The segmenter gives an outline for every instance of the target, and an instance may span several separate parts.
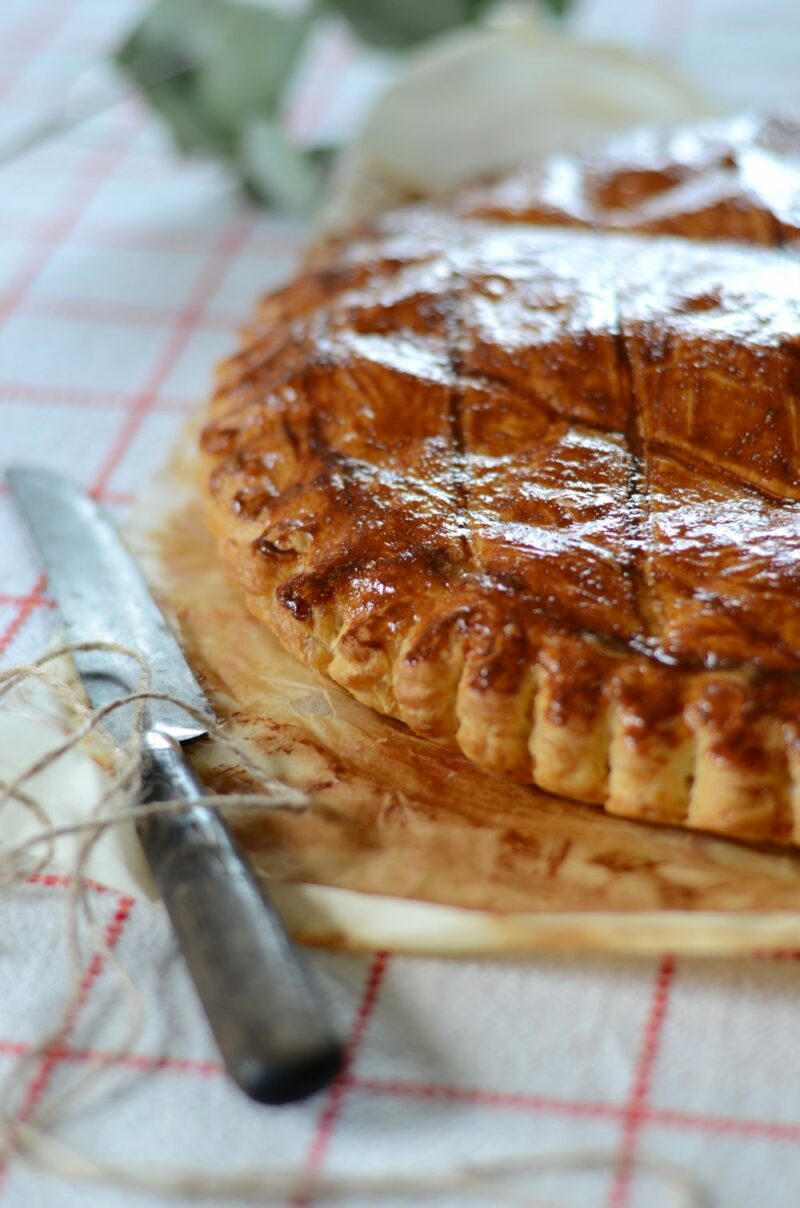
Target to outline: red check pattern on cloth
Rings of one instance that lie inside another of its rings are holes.
[[[312,957],[348,1046],[347,1068],[332,1089],[311,1103],[279,1111],[255,1108],[228,1086],[159,907],[95,886],[91,895],[108,948],[133,972],[146,1006],[146,1024],[132,1051],[118,1052],[124,1032],[114,980],[100,952],[87,955],[78,1002],[50,1051],[30,1063],[16,1100],[2,1110],[31,1121],[90,1067],[104,1071],[89,1101],[58,1126],[63,1141],[112,1162],[228,1171],[290,1165],[296,1171],[421,1172],[487,1159],[579,1149],[605,1150],[608,1170],[536,1179],[530,1194],[564,1207],[659,1208],[672,1202],[661,1183],[635,1165],[643,1153],[689,1170],[723,1208],[788,1208],[800,1200],[800,965],[796,959],[705,962],[549,956],[517,963],[416,960],[386,953],[364,958],[318,952]],[[93,490],[119,517],[159,463],[257,295],[287,274],[304,234],[295,222],[246,210],[222,172],[212,165],[177,163],[156,123],[130,101],[0,171],[0,446],[3,462],[29,460],[64,470]],[[800,103],[800,12],[786,0],[751,6],[743,0],[583,0],[574,17],[582,32],[648,47],[678,61],[727,103]],[[68,88],[80,69],[113,43],[139,6],[137,0],[5,0],[0,10],[0,146]],[[21,889],[0,895],[0,1076],[14,1069],[61,1020],[71,984],[64,923],[68,878],[43,872]],[[40,652],[54,631],[55,617],[37,562],[4,488],[0,488],[0,659],[13,664]],[[72,1186],[13,1163],[2,1172],[0,1206],[64,1208],[169,1203],[100,1187]],[[347,66],[340,43],[299,104],[295,125],[307,131],[326,102],[326,85],[347,88]]]

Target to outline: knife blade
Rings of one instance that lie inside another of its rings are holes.
[[[91,499],[62,476],[38,469],[17,468],[7,471],[8,481],[46,566],[51,592],[56,598],[69,643],[98,642],[116,643],[138,652],[149,670],[151,688],[187,701],[197,711],[211,715],[210,707],[174,636],[109,518]],[[141,675],[135,662],[112,652],[76,653],[75,664],[94,708],[136,690]],[[148,705],[149,721],[170,733],[179,742],[202,736],[207,730],[185,711],[163,701]],[[130,733],[132,711],[120,709],[108,715],[106,726],[119,739]]]
[[[214,714],[177,640],[153,598],[137,566],[103,509],[66,478],[40,469],[14,468],[6,476],[42,556],[70,643],[108,642],[136,650],[150,673],[149,689],[185,700],[202,719],[165,700],[148,701],[141,733],[143,803],[184,802],[176,812],[143,814],[136,828],[229,1075],[252,1098],[271,1105],[299,1100],[327,1085],[342,1068],[343,1050],[328,1021],[324,1002],[309,968],[289,938],[265,892],[219,815],[202,804],[203,787],[187,762],[181,744],[204,739]],[[138,689],[141,671],[136,662],[113,651],[77,652],[75,662],[93,707]],[[134,717],[126,706],[107,715],[108,727],[118,739],[130,735]]]

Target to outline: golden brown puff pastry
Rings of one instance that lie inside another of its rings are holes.
[[[443,205],[419,205],[389,213],[372,228],[317,248],[296,280],[264,300],[238,354],[224,364],[201,443],[211,526],[251,608],[295,655],[420,734],[451,743],[488,770],[631,817],[703,828],[746,838],[800,843],[800,256],[800,126],[748,117],[665,134],[636,134],[586,156],[555,156],[502,182],[469,188]]]

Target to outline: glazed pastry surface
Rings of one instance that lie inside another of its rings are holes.
[[[389,213],[374,227],[315,249],[297,279],[263,301],[238,354],[222,365],[201,443],[210,522],[252,612],[272,628],[291,652],[418,733],[455,744],[483,768],[623,815],[709,829],[745,838],[800,842],[800,255],[800,126],[746,117],[663,135],[635,134],[590,155],[554,157],[504,180],[464,191],[444,205],[419,205]]]

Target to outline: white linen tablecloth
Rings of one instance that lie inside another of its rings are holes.
[[[526,1203],[652,1208],[674,1203],[658,1179],[625,1165],[637,1153],[662,1158],[693,1173],[716,1208],[787,1208],[800,1202],[800,970],[796,957],[709,962],[547,956],[518,963],[420,961],[383,953],[361,958],[322,953],[312,956],[350,1045],[347,1073],[329,1092],[302,1106],[276,1110],[253,1107],[227,1084],[159,907],[99,889],[93,891],[108,941],[135,974],[148,1011],[144,1030],[129,1056],[110,1057],[122,1029],[113,978],[97,956],[84,967],[82,1000],[60,1049],[31,1064],[21,1096],[2,1107],[33,1121],[88,1067],[106,1066],[104,1078],[58,1128],[65,1141],[108,1161],[230,1171],[288,1163],[297,1169],[370,1172],[443,1168],[467,1161],[559,1150],[604,1150],[619,1160],[604,1171],[534,1180]],[[95,491],[119,518],[165,455],[185,416],[205,393],[214,361],[228,349],[255,296],[288,273],[303,234],[299,224],[248,210],[217,166],[177,161],[157,123],[132,100],[0,170],[0,449],[2,462],[31,461],[65,471]],[[593,0],[578,6],[573,21],[585,33],[649,48],[680,65],[725,104],[800,104],[800,7],[795,0]],[[136,0],[3,0],[0,10],[0,146],[65,97],[81,70],[112,46],[139,6]],[[58,1019],[68,988],[64,879],[44,874],[21,889],[0,894],[0,1077],[7,1073]],[[53,613],[33,551],[3,485],[0,489],[0,651],[7,666],[41,652],[52,631]],[[0,1175],[1,1207],[93,1208],[169,1202],[162,1197],[67,1183],[12,1162]],[[347,47],[310,75],[298,121],[310,125],[346,102]]]

